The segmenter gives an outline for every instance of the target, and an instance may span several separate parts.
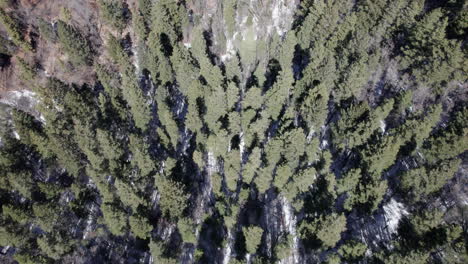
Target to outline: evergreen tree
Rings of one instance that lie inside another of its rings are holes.
[[[144,218],[140,216],[131,215],[133,216],[130,216],[129,221],[130,228],[133,234],[138,237],[142,239],[145,239],[151,235],[152,226],[148,223],[147,219]]]
[[[164,215],[172,219],[177,219],[182,217],[183,212],[187,205],[189,195],[184,192],[182,184],[169,179],[166,179],[162,177],[158,177],[155,183],[161,195],[159,204]]]
[[[346,230],[346,218],[344,215],[340,215],[333,213],[329,215],[323,215],[316,219],[312,221],[308,222],[304,221],[300,226],[301,238],[305,239],[314,236],[318,238],[322,243],[325,248],[334,247],[341,238],[341,233]]]
[[[248,226],[250,227],[245,227],[242,229],[244,237],[245,237],[246,249],[249,254],[254,254],[259,246],[261,242],[263,231],[263,229],[259,227],[255,226]]]

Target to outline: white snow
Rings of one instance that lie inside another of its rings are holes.
[[[230,230],[228,230],[228,232],[227,241],[228,241],[226,246],[224,250],[223,249],[224,253],[223,260],[223,264],[229,264],[231,252],[232,250],[231,245],[232,247],[232,235]]]
[[[286,18],[290,18],[293,16],[295,9],[295,1],[287,1],[287,5],[284,0],[277,0],[274,5],[272,12],[272,17],[273,25],[276,30],[277,34],[280,36],[282,36],[287,32],[289,25],[288,25],[290,20]]]
[[[161,237],[163,241],[167,241],[173,232],[175,228],[175,225],[171,225],[164,229],[164,230],[161,236]]]
[[[45,124],[46,122],[46,120],[43,114],[41,113],[39,117],[39,119],[41,122],[41,123]]]
[[[22,90],[20,91],[11,91],[6,94],[1,100],[0,98],[0,102],[11,106],[16,106],[20,99],[26,98],[29,99],[30,103],[33,105],[37,104],[36,94],[34,92],[27,90]]]
[[[217,171],[216,167],[217,166],[216,161],[216,160],[212,151],[209,151],[208,154],[208,162],[207,167],[208,173],[210,176],[215,172]]]
[[[383,134],[384,132],[385,134],[386,128],[386,124],[384,120],[380,120],[380,128]]]
[[[132,52],[134,55],[134,61],[135,73],[138,77],[138,75],[140,71],[140,63],[138,53],[138,49],[136,45],[133,45],[132,48]]]
[[[13,133],[14,137],[18,140],[20,140],[20,135],[16,132],[18,131],[13,131]]]
[[[221,54],[221,59],[223,62],[230,59],[230,58],[236,54],[236,49],[234,46],[234,42],[237,37],[238,33],[239,32],[235,32],[232,37],[233,38],[229,38],[227,35],[227,31],[226,34],[226,53],[222,55]]]
[[[158,196],[158,191],[156,190],[154,190],[151,196],[151,202],[154,203],[156,203],[154,202],[158,199],[156,198],[160,198]]]
[[[88,216],[88,220],[87,218],[85,230],[83,235],[83,239],[86,239],[88,235],[88,234],[91,230],[91,225],[93,221],[93,217],[94,209],[95,207],[93,203],[90,210],[90,214]]]
[[[282,210],[284,217],[284,225],[290,235],[293,237],[292,242],[291,248],[292,254],[287,258],[279,261],[280,264],[287,263],[299,263],[297,249],[298,251],[298,238],[296,232],[296,218],[292,210],[291,206],[285,197],[282,197]]]
[[[323,140],[321,143],[321,149],[323,149],[327,147],[328,145],[328,141],[327,140]]]
[[[397,230],[399,223],[400,219],[404,216],[408,214],[407,210],[405,208],[404,204],[398,202],[394,199],[392,198],[388,203],[383,206],[384,212],[384,216],[386,220],[387,226],[390,233],[395,233]]]
[[[242,162],[242,159],[244,151],[245,146],[244,135],[243,137],[244,133],[242,131],[239,136],[240,138],[239,151],[240,149],[240,158]]]
[[[247,253],[245,257],[246,259],[246,263],[249,264],[251,263],[251,254]]]
[[[314,134],[315,131],[312,129],[311,129],[307,136],[307,138],[306,138],[308,143],[310,143]]]
[[[176,111],[176,114],[178,117],[183,110],[185,105],[185,101],[182,101],[182,102],[179,107],[178,107]]]

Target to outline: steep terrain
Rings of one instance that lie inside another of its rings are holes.
[[[467,167],[468,131],[466,38],[468,6],[464,1],[384,0],[305,0],[186,0],[78,0],[74,1],[0,0],[0,68],[0,263],[224,263],[467,263],[467,225],[468,201]]]

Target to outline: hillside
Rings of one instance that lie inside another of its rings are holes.
[[[0,0],[0,263],[210,263],[230,264],[295,263],[468,263],[468,114],[467,51],[468,3],[459,0],[113,0]]]

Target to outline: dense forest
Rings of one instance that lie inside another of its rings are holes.
[[[0,59],[2,88],[0,110],[0,263],[255,263],[384,263],[405,264],[440,263],[468,263],[468,115],[467,50],[468,4],[462,0],[312,0],[296,1],[274,0],[78,0],[74,1],[40,0],[0,0]],[[31,103],[28,107],[14,100],[14,94],[27,95]]]

